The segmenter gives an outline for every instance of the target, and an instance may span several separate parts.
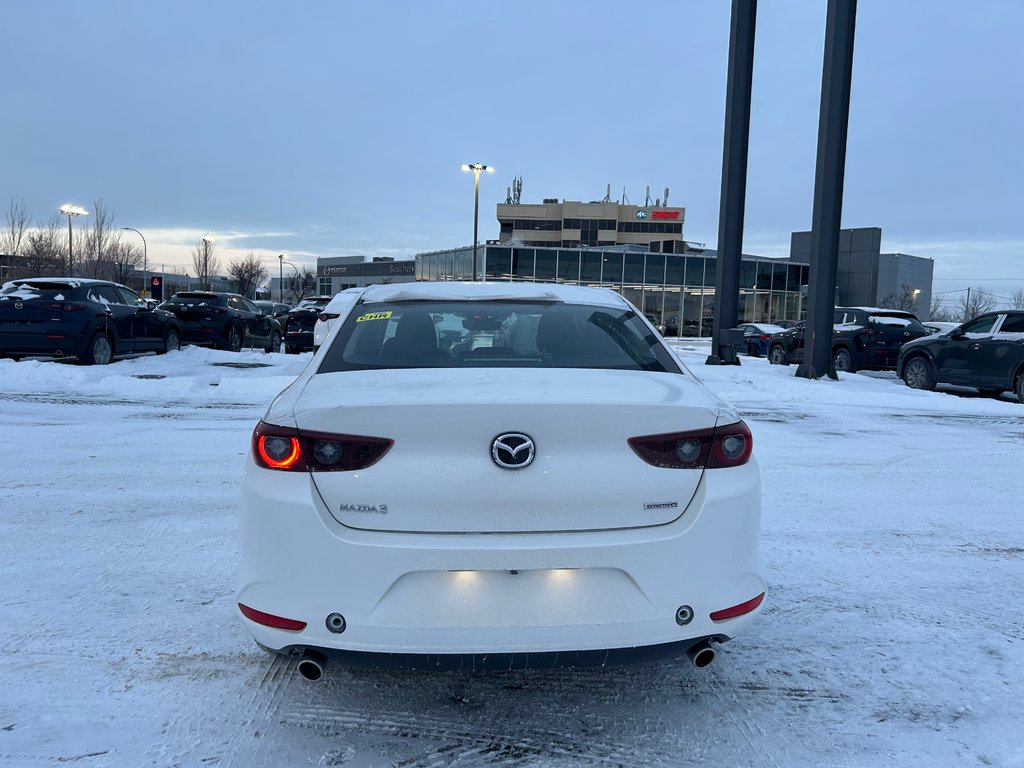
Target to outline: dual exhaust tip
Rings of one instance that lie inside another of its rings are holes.
[[[322,678],[327,664],[327,657],[316,651],[309,649],[304,649],[297,666],[298,672],[307,681],[317,681]],[[702,669],[710,666],[716,657],[716,652],[709,642],[705,640],[693,646],[687,650],[686,655],[695,668]]]

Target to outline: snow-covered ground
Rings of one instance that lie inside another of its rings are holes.
[[[233,596],[236,562],[235,520],[242,462],[252,427],[273,395],[301,370],[310,357],[191,349],[94,368],[32,361],[0,361],[0,408],[4,449],[0,477],[0,766],[388,766],[1024,766],[1024,472],[1024,406],[1011,400],[911,391],[891,375],[843,375],[841,382],[797,380],[790,369],[744,358],[742,367],[705,367],[706,345],[680,341],[678,352],[700,378],[741,409],[753,431],[764,482],[764,550],[770,586],[766,612],[706,670],[696,670],[684,659],[621,668],[495,673],[414,674],[329,668],[323,682],[305,683],[289,661],[259,652],[237,619]]]

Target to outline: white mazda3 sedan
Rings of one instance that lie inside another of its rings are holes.
[[[301,656],[298,669],[306,678],[319,678],[328,657],[353,665],[476,669],[605,664],[685,653],[700,667],[713,661],[715,644],[733,638],[759,611],[766,591],[759,558],[760,482],[750,432],[735,410],[717,398],[680,363],[650,323],[629,302],[610,290],[544,284],[414,283],[374,286],[357,291],[305,371],[274,400],[255,430],[245,472],[241,522],[241,571],[237,602],[246,626],[264,649]]]

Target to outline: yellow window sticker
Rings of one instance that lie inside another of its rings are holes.
[[[392,311],[368,313],[357,318],[356,322],[360,322],[378,320],[384,320],[389,319],[392,315]]]

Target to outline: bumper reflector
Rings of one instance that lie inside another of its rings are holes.
[[[242,614],[254,622],[267,626],[275,628],[296,631],[302,630],[307,626],[306,622],[286,618],[259,611],[243,604],[239,603],[238,606]]]
[[[755,610],[762,602],[765,596],[764,592],[752,599],[738,605],[710,613],[710,617],[712,621],[722,621],[740,616]]]

